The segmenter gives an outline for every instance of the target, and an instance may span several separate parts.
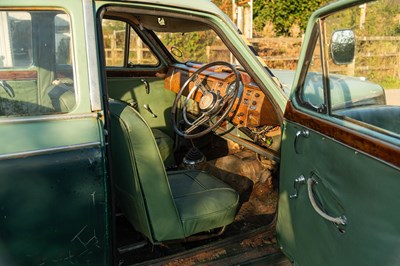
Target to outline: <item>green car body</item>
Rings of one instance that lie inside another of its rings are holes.
[[[380,84],[360,78],[333,74],[327,82],[328,69],[323,68],[318,72],[308,72],[316,41],[321,35],[320,24],[329,15],[367,2],[350,0],[338,1],[315,12],[309,22],[296,72],[268,71],[240,36],[236,27],[222,11],[209,1],[156,1],[26,0],[0,1],[0,20],[3,24],[0,39],[21,39],[22,47],[10,41],[0,41],[2,59],[0,67],[0,212],[0,265],[119,265],[116,219],[117,199],[113,167],[127,162],[122,150],[110,149],[115,125],[110,114],[114,111],[109,97],[132,105],[152,130],[157,142],[162,138],[177,139],[171,122],[171,108],[177,92],[163,89],[173,83],[165,69],[173,66],[177,69],[191,68],[190,63],[176,62],[148,30],[152,27],[162,33],[163,23],[160,19],[158,25],[146,24],[141,14],[161,18],[174,16],[184,19],[192,18],[200,29],[205,25],[214,30],[241,65],[238,69],[253,81],[245,85],[263,94],[271,109],[263,109],[260,115],[268,129],[279,127],[281,131],[270,145],[266,139],[251,139],[255,136],[234,128],[225,138],[279,163],[279,190],[276,228],[278,244],[284,255],[295,265],[395,265],[399,263],[400,216],[396,210],[400,201],[395,189],[399,183],[400,173],[399,106],[386,106],[385,92]],[[146,31],[141,36],[159,60],[157,64],[132,67],[107,67],[101,22],[103,18],[135,23],[141,28],[141,18]],[[150,231],[149,244],[163,243],[162,238],[171,233],[173,240],[185,238],[177,228],[163,221],[157,230],[148,229],[151,225],[139,225]],[[147,169],[163,172],[175,164],[169,144],[149,153],[164,159],[165,169],[146,165]],[[17,28],[30,19],[31,42],[28,46]],[[150,212],[149,216],[170,217],[169,203],[161,202],[155,214]],[[245,262],[250,264],[267,262],[270,255],[277,256],[275,252]],[[71,40],[71,47],[63,52],[60,39]],[[289,94],[276,79],[292,84]],[[6,29],[15,29],[16,35],[7,35]],[[231,125],[239,127],[232,117]],[[374,109],[382,110],[378,117]],[[157,205],[157,199],[148,204]],[[172,258],[179,259],[179,252]],[[67,16],[70,24],[64,24]],[[118,164],[111,163],[113,157]]]

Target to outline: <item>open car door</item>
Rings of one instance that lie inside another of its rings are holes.
[[[398,265],[400,261],[398,250],[400,239],[400,215],[397,209],[400,204],[400,198],[397,193],[400,182],[400,108],[398,102],[379,91],[390,86],[384,80],[389,71],[378,65],[390,65],[389,61],[378,63],[370,58],[379,54],[387,55],[386,60],[391,60],[388,55],[394,51],[398,53],[399,39],[394,30],[398,22],[393,19],[399,16],[399,6],[393,1],[340,1],[319,10],[311,16],[304,42],[309,46],[303,48],[290,100],[286,106],[281,163],[280,192],[277,231],[279,242],[284,253],[297,265]],[[359,91],[369,91],[371,98],[356,97]],[[399,84],[399,72],[391,74],[395,83]]]

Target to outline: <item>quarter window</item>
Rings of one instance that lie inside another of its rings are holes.
[[[131,26],[125,22],[116,20],[104,19],[102,21],[104,45],[106,58],[106,66],[125,67],[146,66],[144,65],[156,66],[159,62],[157,58],[146,44],[141,39]]]

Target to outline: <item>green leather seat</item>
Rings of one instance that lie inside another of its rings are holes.
[[[42,105],[46,107],[50,107],[55,110],[50,112],[59,112],[63,113],[70,112],[74,107],[76,103],[74,89],[73,84],[74,86],[73,80],[69,78],[62,79],[58,79],[53,81],[51,86],[47,87],[42,96],[43,101]]]
[[[123,212],[132,225],[152,242],[160,242],[170,240],[183,239],[191,235],[227,225],[234,221],[239,199],[238,193],[226,184],[214,177],[201,171],[175,171],[167,174],[156,142],[152,131],[138,112],[128,105],[122,102],[110,100],[111,125],[110,142],[112,161],[112,177],[114,181],[116,195]]]
[[[174,151],[174,142],[172,138],[162,131],[158,129],[152,129],[152,132],[157,144],[163,163],[166,168],[170,168],[175,166],[175,161],[173,153]]]

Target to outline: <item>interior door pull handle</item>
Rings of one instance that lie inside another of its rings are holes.
[[[314,198],[313,190],[312,189],[314,184],[317,184],[317,181],[312,178],[309,178],[307,181],[308,194],[310,202],[315,211],[323,218],[336,224],[346,225],[347,223],[347,218],[343,215],[342,215],[338,217],[333,217],[327,214],[323,211],[321,209],[316,202]]]
[[[11,98],[15,98],[15,93],[12,87],[4,80],[0,80],[0,85]]]
[[[153,118],[157,118],[157,115],[153,112],[148,104],[144,104],[143,106],[145,110],[146,110],[151,114]]]
[[[298,148],[297,147],[298,143],[298,139],[301,137],[308,138],[309,136],[309,131],[307,130],[301,130],[296,133],[294,144],[294,149],[296,154],[299,154]]]
[[[141,82],[144,84],[145,88],[146,94],[150,94],[150,86],[148,81],[144,79],[141,79]]]

